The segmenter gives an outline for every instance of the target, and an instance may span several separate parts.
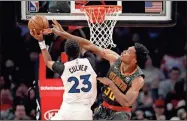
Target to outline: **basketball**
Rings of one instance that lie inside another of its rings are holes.
[[[49,27],[49,23],[46,17],[39,15],[35,15],[37,16],[34,16],[29,20],[28,25],[29,31],[31,29],[35,29],[37,33],[40,33],[41,30],[46,29]]]

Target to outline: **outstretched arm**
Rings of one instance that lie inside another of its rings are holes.
[[[36,39],[39,41],[39,45],[44,59],[44,61],[47,67],[56,73],[62,73],[64,69],[64,65],[62,63],[54,62],[51,57],[46,47],[45,41],[43,39],[43,35],[41,30],[40,34],[36,34],[38,33],[34,30],[30,30],[30,34]]]
[[[67,39],[73,40],[80,44],[81,47],[89,51],[91,51],[95,54],[107,60],[111,63],[115,62],[118,59],[119,55],[113,51],[111,50],[107,50],[99,47],[93,44],[88,40],[77,36],[72,35],[64,31],[59,23],[55,20],[53,20],[53,24],[54,22],[53,26],[54,28],[52,29],[53,33],[57,35],[58,36],[62,36]]]
[[[104,84],[109,86],[112,91],[114,95],[116,100],[122,105],[120,106],[131,106],[133,104],[137,97],[141,88],[143,87],[144,83],[144,81],[142,77],[139,77],[134,80],[133,81],[130,88],[129,89],[125,95],[121,92],[115,84],[109,79],[105,77],[106,78],[96,78]]]

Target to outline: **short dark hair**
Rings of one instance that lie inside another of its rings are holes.
[[[141,67],[145,67],[144,66],[148,58],[149,51],[148,50],[144,45],[139,43],[135,43],[134,48],[135,46],[136,54],[137,65]]]
[[[175,66],[171,68],[169,72],[170,73],[173,71],[179,71],[177,72],[181,73],[180,69],[177,67]]]
[[[78,57],[80,53],[80,49],[79,44],[75,41],[71,40],[67,40],[65,43],[65,47],[64,48],[67,55],[72,58],[77,58]]]
[[[24,103],[24,100],[22,99],[20,100],[16,100],[16,102],[14,102],[14,105],[12,110],[15,114],[15,112],[17,108],[17,106],[22,106],[26,107]]]

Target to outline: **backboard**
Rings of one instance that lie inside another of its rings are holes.
[[[174,24],[175,14],[176,7],[175,2],[169,1],[89,1],[83,0],[85,1],[76,0],[78,1],[22,1],[21,4],[21,19],[23,20],[27,20],[31,18],[34,15],[38,14],[46,16],[48,20],[52,20],[54,17],[54,19],[63,21],[63,25],[72,25],[87,26],[87,23],[85,15],[80,10],[80,9],[83,5],[87,6],[88,5],[117,5],[122,6],[122,10],[120,12],[116,26],[144,26],[142,27],[151,26],[170,26]],[[110,20],[110,17],[106,18]]]

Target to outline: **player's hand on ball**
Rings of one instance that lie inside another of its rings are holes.
[[[39,41],[43,41],[43,32],[41,30],[39,34],[37,33],[35,29],[31,29],[30,32],[30,33],[35,39]]]
[[[97,80],[98,80],[105,85],[111,85],[113,82],[109,79],[105,77],[98,77]]]
[[[64,30],[60,24],[54,19],[51,21],[53,22],[52,26],[58,30],[62,32],[64,32]]]
[[[62,27],[57,21],[53,19],[52,21],[53,21],[52,27],[53,25],[52,32],[57,36],[61,36],[62,32],[65,32]]]
[[[55,28],[52,28],[52,32],[57,36],[61,36],[62,32]]]
[[[43,35],[47,35],[52,33],[52,29],[50,28],[46,29],[43,29]]]

